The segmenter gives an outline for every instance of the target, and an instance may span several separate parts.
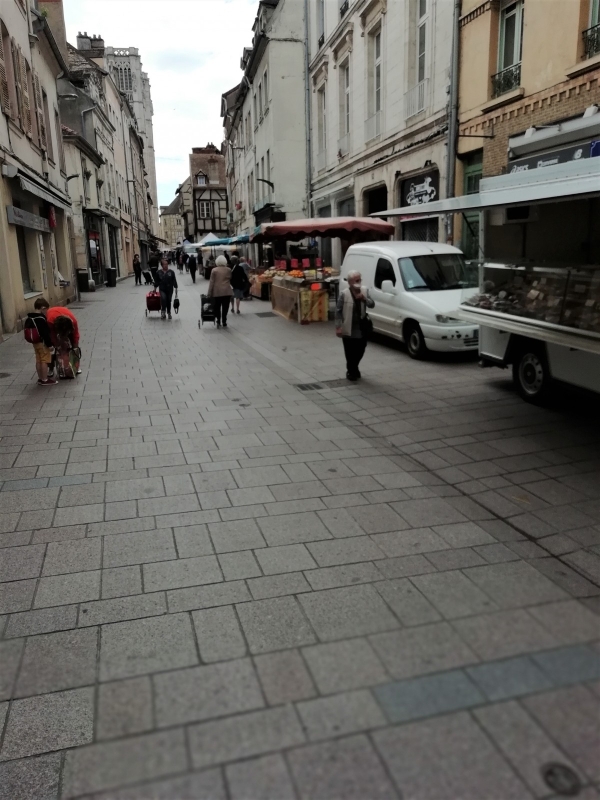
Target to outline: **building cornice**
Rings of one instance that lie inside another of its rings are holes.
[[[461,28],[483,15],[493,10],[494,11],[499,9],[499,0],[486,0],[466,14],[460,17],[459,23]]]

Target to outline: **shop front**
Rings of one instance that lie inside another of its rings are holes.
[[[43,294],[52,304],[62,304],[68,301],[74,292],[71,270],[70,245],[67,214],[71,208],[69,199],[53,187],[43,185],[27,173],[14,166],[3,168],[3,179],[0,183],[0,197],[3,214],[0,223],[0,296],[3,329],[8,332],[19,329],[26,314],[32,310],[35,298]]]

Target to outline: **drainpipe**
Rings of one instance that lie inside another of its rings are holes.
[[[449,119],[447,153],[446,198],[455,197],[456,158],[457,152],[458,130],[459,86],[460,31],[461,0],[454,0],[451,69],[449,108]],[[446,218],[447,243],[453,243],[454,217],[449,213]]]
[[[304,13],[305,35],[304,52],[305,58],[304,70],[305,84],[305,112],[306,134],[306,212],[309,219],[312,215],[311,206],[312,145],[311,144],[311,106],[309,72],[310,55],[309,48],[309,37],[310,33],[309,24],[309,0],[304,0]]]

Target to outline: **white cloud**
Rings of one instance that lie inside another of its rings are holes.
[[[186,177],[188,170],[188,156],[193,146],[204,146],[209,140],[219,145],[222,139],[222,121],[220,117],[220,95],[242,79],[239,64],[243,48],[251,44],[253,23],[258,6],[258,0],[63,0],[68,39],[74,46],[79,30],[102,36],[107,46],[120,47],[137,47],[140,52],[144,70],[149,74],[154,108],[154,128],[159,204],[166,205],[173,199],[175,189]]]

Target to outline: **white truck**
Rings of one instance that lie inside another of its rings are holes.
[[[560,381],[600,393],[600,266],[540,266],[532,264],[483,263],[480,267],[480,292],[463,302],[458,313],[460,319],[480,326],[479,354],[482,365],[505,367],[512,365],[513,377],[521,397],[529,401],[541,401],[551,390],[553,381]]]

